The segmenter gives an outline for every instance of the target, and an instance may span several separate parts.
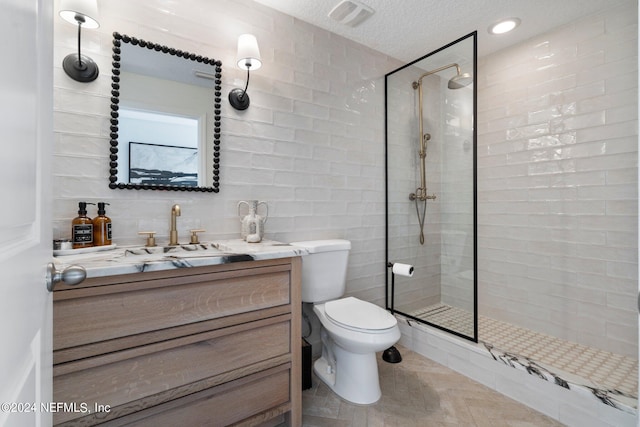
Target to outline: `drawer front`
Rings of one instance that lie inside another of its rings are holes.
[[[289,320],[277,322],[275,318],[272,324],[250,329],[251,324],[247,324],[248,330],[210,339],[210,333],[201,333],[202,340],[194,339],[191,344],[168,348],[165,342],[164,350],[54,377],[53,400],[59,402],[77,403],[79,408],[83,402],[93,409],[94,404],[107,405],[117,411],[119,406],[138,401],[134,406],[143,407],[147,404],[143,399],[173,389],[183,387],[188,389],[189,385],[208,378],[215,384],[214,377],[220,376],[222,383],[251,373],[250,365],[290,353],[290,324]],[[53,422],[58,423],[83,416],[87,414],[55,413]],[[196,388],[192,392],[200,391]]]
[[[290,369],[284,370],[280,369],[267,375],[259,374],[236,381],[157,407],[151,410],[118,420],[109,425],[144,427],[171,426],[226,426],[246,419],[286,403],[290,401],[289,385],[290,377]]]
[[[175,286],[126,291],[103,295],[81,297],[61,300],[54,303],[53,316],[54,350],[62,349],[157,330],[198,322],[290,303],[290,278],[288,270],[266,274],[220,280],[206,280]]]

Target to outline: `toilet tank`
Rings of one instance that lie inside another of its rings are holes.
[[[339,298],[343,296],[346,288],[346,277],[349,251],[352,245],[349,240],[317,240],[311,241],[292,242],[291,245],[303,248],[309,253],[302,256],[302,301],[313,303],[322,302]]]

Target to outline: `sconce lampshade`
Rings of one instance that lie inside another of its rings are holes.
[[[256,37],[250,34],[243,34],[238,38],[237,59],[237,64],[239,68],[246,70],[250,69],[252,70],[256,70],[260,68],[262,64],[258,45]]]
[[[245,89],[235,88],[231,90],[228,97],[231,106],[237,110],[244,110],[248,108],[250,104],[249,96],[246,92],[249,84],[250,71],[256,70],[260,68],[262,64],[260,54],[256,37],[250,34],[239,35],[236,61],[239,68],[247,71],[247,79]]]
[[[60,9],[59,14],[64,20],[76,26],[80,21],[84,28],[91,29],[99,28],[99,22],[97,21],[98,13],[97,0],[61,0]]]

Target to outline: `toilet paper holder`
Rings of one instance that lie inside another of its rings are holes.
[[[407,264],[388,262],[387,267],[391,269],[391,305],[389,309],[388,299],[388,292],[385,293],[386,304],[392,315],[394,314],[394,305],[395,283],[395,275],[397,274],[408,277],[412,276],[414,271],[414,267]],[[383,360],[389,363],[398,363],[402,361],[402,358],[400,353],[394,345],[384,351],[382,356]]]
[[[407,277],[412,277],[414,272],[414,268],[412,265],[401,263],[389,263],[388,266],[392,269],[392,273]]]
[[[394,305],[395,283],[395,275],[398,274],[407,277],[412,277],[414,272],[414,268],[412,265],[397,263],[388,262],[387,267],[391,269],[391,301],[390,310],[391,314],[394,314]],[[386,300],[388,310],[389,308],[388,299],[387,302]],[[388,297],[388,292],[385,296],[387,300]]]

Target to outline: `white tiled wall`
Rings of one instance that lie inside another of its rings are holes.
[[[55,16],[55,80],[54,237],[69,237],[70,220],[76,215],[78,201],[111,203],[107,212],[114,224],[114,242],[120,244],[144,243],[137,231],[156,230],[159,242],[168,240],[170,206],[178,202],[183,209],[178,221],[179,235],[185,240],[188,228],[206,228],[205,238],[239,238],[240,226],[236,205],[239,200],[260,199],[270,204],[265,238],[286,241],[343,237],[352,241],[347,292],[383,304],[384,291],[384,74],[401,65],[388,57],[247,0],[221,0],[186,2],[108,0],[99,2],[101,28],[83,31],[83,51],[99,63],[100,77],[89,85],[70,80],[61,69],[62,58],[75,50],[76,28]],[[223,64],[221,190],[219,194],[122,190],[108,189],[109,121],[112,35],[114,31],[221,60]],[[243,87],[245,74],[234,67],[237,36],[248,31],[257,36],[264,66],[252,74],[249,89],[251,107],[242,113],[232,109],[225,98],[232,87]]]
[[[61,69],[62,58],[76,49],[76,29],[56,17],[54,47],[54,237],[66,237],[79,200],[111,202],[108,214],[114,221],[114,242],[122,244],[142,242],[138,230],[156,230],[160,241],[168,239],[170,205],[180,203],[183,212],[177,223],[181,237],[191,228],[206,228],[205,238],[235,238],[241,230],[235,207],[239,200],[260,199],[270,203],[265,237],[283,241],[342,237],[353,241],[347,291],[369,301],[384,302],[384,74],[402,65],[386,56],[247,0],[219,0],[188,2],[101,0],[100,29],[83,31],[83,49],[100,64],[101,75],[96,82],[84,84],[71,81]],[[635,10],[616,9],[581,21],[480,60],[478,75],[479,302],[481,313],[533,329],[626,354],[637,354],[635,299],[637,276],[637,14]],[[113,190],[107,188],[111,44],[111,33],[116,31],[219,59],[223,62],[223,123],[221,189],[220,194]],[[231,109],[225,98],[230,88],[244,85],[244,72],[233,67],[237,36],[247,31],[257,35],[265,65],[251,76],[251,107],[243,113]]]
[[[637,357],[637,164],[638,135],[637,38],[637,2],[630,1],[627,6],[589,17],[480,60],[478,78],[478,180],[479,308],[481,314],[553,335],[611,351]]]

